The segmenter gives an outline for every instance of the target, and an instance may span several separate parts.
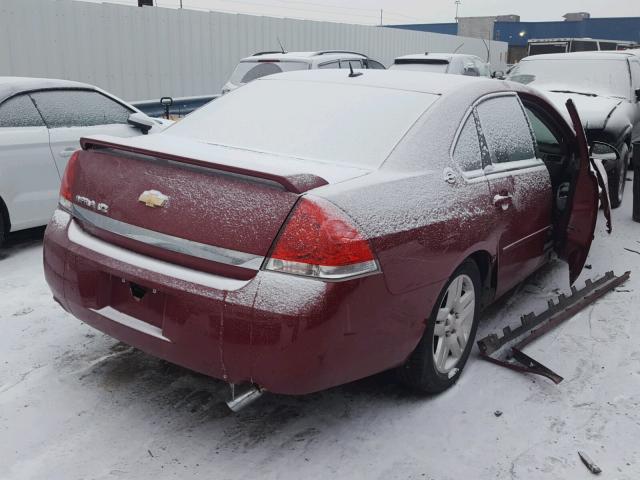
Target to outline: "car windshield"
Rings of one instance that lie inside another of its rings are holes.
[[[242,85],[262,77],[278,73],[297,70],[304,70],[309,69],[309,64],[305,62],[291,61],[245,61],[239,63],[230,78],[230,82],[235,85]]]
[[[195,139],[208,143],[304,159],[372,168],[378,167],[421,115],[439,96],[418,92],[344,84],[276,79],[264,79],[245,86],[208,104],[168,129],[167,134]]]
[[[389,67],[389,69],[397,70],[412,71],[426,72],[441,73],[447,73],[449,67],[449,63],[403,63],[401,64],[394,64]]]
[[[628,99],[631,87],[627,62],[623,60],[574,59],[562,58],[560,59],[535,59],[523,61],[514,67],[510,73],[508,79],[519,83],[528,84],[548,90],[591,95],[602,95],[619,97]]]

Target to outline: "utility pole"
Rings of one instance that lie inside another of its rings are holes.
[[[183,7],[183,0],[180,0],[180,9],[184,8]]]
[[[459,6],[461,5],[461,0],[455,0],[456,10],[455,19],[457,23],[458,21]]]
[[[383,9],[381,9],[380,12],[380,26],[383,26]]]

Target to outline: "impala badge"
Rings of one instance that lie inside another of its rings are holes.
[[[144,203],[148,207],[154,208],[159,207],[164,207],[168,201],[169,197],[156,190],[149,190],[145,191],[139,196],[138,201]]]

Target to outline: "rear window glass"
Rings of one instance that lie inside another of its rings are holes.
[[[264,79],[247,85],[206,105],[167,130],[167,134],[197,139],[209,143],[305,159],[370,167],[378,167],[420,116],[438,97],[430,94],[364,86],[289,80],[272,80]]]
[[[301,70],[305,70],[309,68],[309,64],[305,62],[292,62],[288,61],[284,62],[250,61],[239,63],[232,75],[230,81],[232,84],[241,85],[266,76],[288,71]]]
[[[0,105],[0,127],[24,127],[43,126],[44,124],[41,117],[30,98],[26,95],[18,95],[7,100]]]

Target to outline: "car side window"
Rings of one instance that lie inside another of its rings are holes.
[[[484,136],[489,150],[492,163],[503,163],[536,158],[532,134],[526,117],[519,101],[516,96],[503,96],[488,99],[479,104],[476,108]]]
[[[543,150],[550,149],[559,150],[561,143],[559,139],[556,135],[543,121],[538,115],[529,108],[525,107],[525,111],[529,120],[534,136],[539,148]]]
[[[318,68],[321,69],[339,69],[340,67],[340,65],[338,61],[333,61],[335,62],[331,62],[319,65]]]
[[[467,172],[482,169],[482,157],[479,138],[475,119],[473,115],[469,115],[458,137],[456,145],[453,154],[453,159],[463,171]]]
[[[0,104],[0,127],[34,127],[45,126],[42,118],[31,100],[28,96],[23,94],[12,97]]]
[[[371,59],[368,59],[364,60],[366,68],[371,69],[386,69],[384,65],[377,61]]]
[[[112,124],[126,124],[129,116],[133,112],[117,102],[96,91],[82,90],[52,90],[33,93],[31,96],[43,117],[48,128],[73,127],[79,127]]]
[[[350,64],[353,69],[361,69],[363,68],[362,63],[360,60],[341,60],[340,63],[340,68],[345,69],[350,69]]]

